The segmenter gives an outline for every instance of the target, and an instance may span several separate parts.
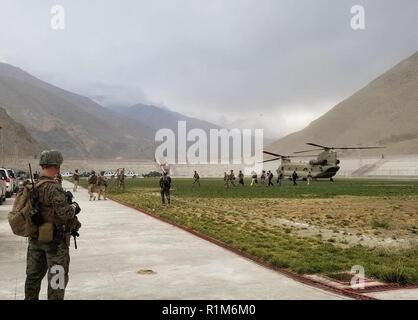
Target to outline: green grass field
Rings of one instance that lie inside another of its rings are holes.
[[[298,186],[293,186],[289,180],[281,187],[249,186],[250,181],[246,180],[246,186],[226,189],[222,179],[201,179],[201,187],[192,187],[192,179],[173,179],[172,204],[167,206],[160,204],[158,179],[126,179],[126,193],[117,192],[114,181],[110,181],[108,191],[113,198],[133,206],[147,210],[175,222],[193,229],[255,256],[276,267],[288,268],[302,274],[324,273],[330,275],[349,270],[356,264],[365,267],[367,277],[393,283],[406,284],[418,283],[418,248],[414,246],[403,248],[370,247],[360,244],[352,245],[342,244],[338,238],[323,239],[321,234],[308,236],[302,235],[291,228],[276,223],[277,219],[285,218],[291,221],[304,222],[329,228],[337,234],[341,230],[352,230],[378,237],[403,237],[414,240],[417,238],[418,222],[418,181],[398,180],[338,179],[334,182],[322,181],[313,182],[309,187],[302,180]]]

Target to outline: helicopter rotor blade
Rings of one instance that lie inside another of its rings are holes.
[[[297,154],[309,152],[319,151],[323,151],[325,149],[314,149],[312,150],[306,150],[294,152],[294,154]]]
[[[264,154],[273,155],[271,156],[280,157],[284,157],[284,156],[274,153],[267,151],[263,151]]]
[[[277,158],[271,159],[260,162],[258,163],[263,163],[275,161],[283,159],[281,158],[283,157],[279,157]]]
[[[384,147],[368,146],[366,147],[336,147],[331,149],[346,150],[354,150],[371,149],[382,149],[386,147]]]
[[[334,149],[343,150],[354,150],[359,149],[357,150],[366,149],[378,149],[384,148],[386,147],[370,146],[346,147],[330,147],[317,144],[313,143],[305,143],[308,145],[315,146],[321,148],[325,150],[336,150]]]
[[[311,143],[307,143],[305,144],[317,147],[324,149],[331,149],[331,147],[329,147],[317,144]]]

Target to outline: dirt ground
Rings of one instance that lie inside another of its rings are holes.
[[[331,199],[212,199],[201,198],[198,203],[183,199],[178,201],[189,203],[183,208],[187,213],[215,215],[222,219],[238,221],[245,223],[249,221],[261,228],[273,228],[279,226],[284,227],[289,233],[293,232],[300,236],[307,237],[315,237],[344,246],[349,246],[359,244],[372,247],[380,246],[389,247],[409,247],[418,245],[418,198],[407,198],[401,199],[395,198],[351,197],[344,196]]]

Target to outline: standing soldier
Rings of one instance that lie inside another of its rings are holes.
[[[307,185],[310,185],[310,183],[312,179],[312,174],[310,169],[307,176]]]
[[[103,195],[104,200],[107,200],[106,195],[107,182],[107,178],[104,176],[105,172],[106,171],[101,171],[99,176],[97,179],[98,196],[98,200],[101,200],[101,196]]]
[[[35,184],[36,202],[42,222],[37,229],[36,235],[30,237],[27,254],[26,282],[25,283],[25,300],[38,300],[42,280],[47,273],[48,275],[48,300],[63,300],[67,284],[69,279],[68,275],[70,258],[69,253],[69,247],[71,235],[76,234],[81,225],[76,216],[81,210],[77,203],[73,202],[70,204],[67,200],[64,191],[60,185],[55,182],[54,177],[59,173],[63,158],[60,152],[55,150],[42,151],[39,164],[42,168],[41,175],[38,183]],[[57,273],[63,275],[64,283],[54,280]]]
[[[93,170],[88,178],[87,183],[88,181],[88,191],[89,197],[90,195],[89,201],[93,200],[93,202],[96,198],[96,196],[94,195],[96,187],[97,181],[97,177],[94,170]]]
[[[258,176],[256,172],[254,170],[252,173],[252,181],[250,186],[253,186],[254,184],[258,184]]]
[[[274,177],[273,173],[269,170],[267,174],[268,186],[274,186],[274,184],[272,182],[273,177]]]
[[[160,186],[160,191],[161,195],[162,203],[165,204],[165,197],[167,200],[169,205],[170,203],[170,197],[171,181],[171,177],[169,176],[168,175],[166,171],[164,171],[163,174],[163,176],[161,177],[159,182]]]
[[[284,177],[283,172],[280,168],[278,170],[277,168],[278,179],[277,177],[277,182],[278,186],[282,186],[282,182]]]
[[[294,186],[297,185],[297,182],[296,182],[298,178],[298,174],[296,172],[296,170],[295,170],[292,175],[293,184]]]
[[[228,172],[224,172],[224,184],[228,189],[229,187],[229,177],[227,173]]]
[[[262,170],[262,172],[260,176],[260,181],[262,185],[265,185],[266,183],[266,171],[264,170]]]
[[[119,192],[121,188],[124,193],[125,189],[125,170],[123,167],[120,171],[120,169],[117,170],[118,186],[118,190]]]
[[[76,192],[78,187],[79,182],[79,178],[80,176],[78,170],[79,169],[75,169],[75,172],[72,177],[72,181],[74,185],[73,188],[73,192]]]
[[[200,177],[198,173],[196,172],[198,171],[194,171],[194,179],[193,186],[197,183],[200,188]]]
[[[244,186],[244,175],[240,169],[238,176],[239,184],[243,186]]]
[[[236,180],[235,175],[233,171],[234,170],[230,170],[230,175],[228,176],[230,184],[235,187],[236,186],[235,183],[235,178]]]

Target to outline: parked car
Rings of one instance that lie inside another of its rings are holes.
[[[13,169],[7,169],[9,176],[12,180],[12,188],[13,192],[11,193],[17,193],[19,186],[19,184],[18,177]]]
[[[131,170],[127,170],[126,172],[125,170],[125,177],[129,177],[136,178],[138,174]]]
[[[152,171],[146,174],[143,174],[144,179],[145,178],[154,177],[159,177],[163,175],[160,172],[156,171]]]
[[[0,205],[3,204],[3,203],[6,199],[6,184],[5,180],[1,177],[0,178]]]
[[[105,171],[104,176],[107,177],[114,177],[116,173],[113,171]]]
[[[72,177],[73,175],[73,173],[68,171],[64,172],[62,172],[61,175],[63,177]]]
[[[6,186],[6,190],[5,194],[6,198],[10,198],[12,195],[14,191],[14,180],[11,176],[8,170],[4,168],[0,168],[0,174],[1,178],[5,181]]]

